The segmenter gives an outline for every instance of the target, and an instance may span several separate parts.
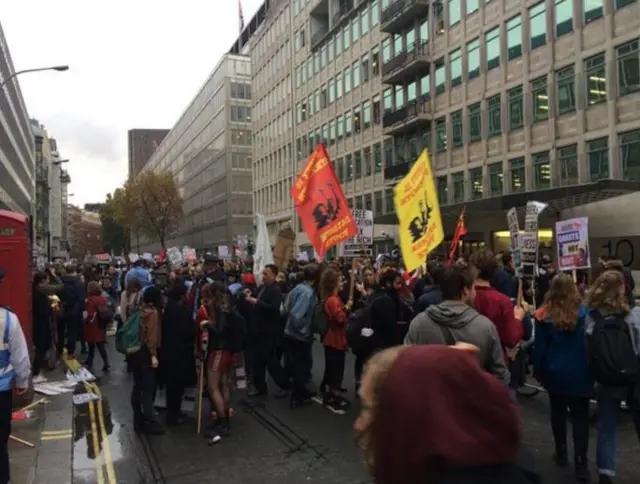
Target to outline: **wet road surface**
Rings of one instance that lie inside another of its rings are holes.
[[[361,454],[353,441],[352,423],[358,413],[356,405],[344,415],[335,415],[318,404],[289,410],[287,400],[268,399],[252,401],[237,393],[234,403],[236,414],[232,421],[231,435],[211,448],[203,437],[197,435],[195,420],[180,427],[169,427],[163,436],[136,436],[133,431],[129,396],[131,381],[121,355],[117,354],[112,343],[108,346],[112,369],[104,375],[96,364],[97,387],[80,383],[75,394],[96,394],[100,399],[76,405],[76,438],[73,467],[75,484],[155,483],[186,484],[206,483],[251,484],[275,483],[292,484],[310,483],[361,484],[372,482],[363,467]],[[571,468],[557,470],[551,460],[553,449],[548,420],[548,402],[544,393],[531,398],[520,398],[527,446],[535,454],[538,468],[547,484],[572,482]],[[617,484],[640,483],[640,466],[637,457],[640,447],[628,417],[624,416],[620,433]],[[345,381],[352,397],[353,359],[348,357]],[[595,437],[591,441],[592,472],[595,478]],[[322,363],[314,368],[315,381],[321,380]],[[315,347],[317,362],[322,362],[322,348]]]

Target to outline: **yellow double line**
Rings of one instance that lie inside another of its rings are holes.
[[[87,445],[93,445],[95,452],[95,461],[98,484],[105,484],[104,476],[105,472],[108,484],[117,484],[109,440],[104,419],[104,411],[102,395],[99,387],[95,383],[89,382],[82,382],[87,393],[93,393],[100,397],[96,400],[90,400],[88,404],[92,438],[92,443],[87,442]],[[76,360],[64,360],[70,370],[75,373],[82,367]],[[100,439],[103,443],[104,461],[103,465],[100,448]]]

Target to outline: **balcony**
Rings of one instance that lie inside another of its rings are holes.
[[[431,121],[430,108],[430,100],[421,98],[411,102],[403,107],[387,113],[383,117],[383,131],[385,135],[395,136],[401,134],[423,129],[429,126]]]
[[[429,0],[396,0],[381,12],[381,31],[388,33],[400,33],[414,24],[416,18],[426,17],[429,11]]]
[[[412,161],[408,161],[400,163],[385,167],[384,172],[384,180],[397,180],[405,176],[409,171],[414,162]]]
[[[382,79],[383,83],[395,85],[396,84],[403,84],[407,81],[412,81],[424,74],[428,74],[430,66],[428,41],[424,41],[412,45],[395,56],[382,66]]]

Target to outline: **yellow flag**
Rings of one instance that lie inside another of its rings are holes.
[[[425,148],[407,175],[394,187],[394,202],[399,221],[400,237],[400,246],[406,269],[411,272],[425,262],[428,254],[441,243],[444,237],[442,222],[435,184],[429,154]]]

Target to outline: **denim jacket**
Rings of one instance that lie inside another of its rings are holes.
[[[312,325],[316,300],[315,292],[311,286],[307,283],[303,283],[296,286],[290,293],[284,305],[284,312],[286,319],[285,329],[284,332],[286,336],[300,341],[309,342],[313,341],[314,337],[312,330]]]

